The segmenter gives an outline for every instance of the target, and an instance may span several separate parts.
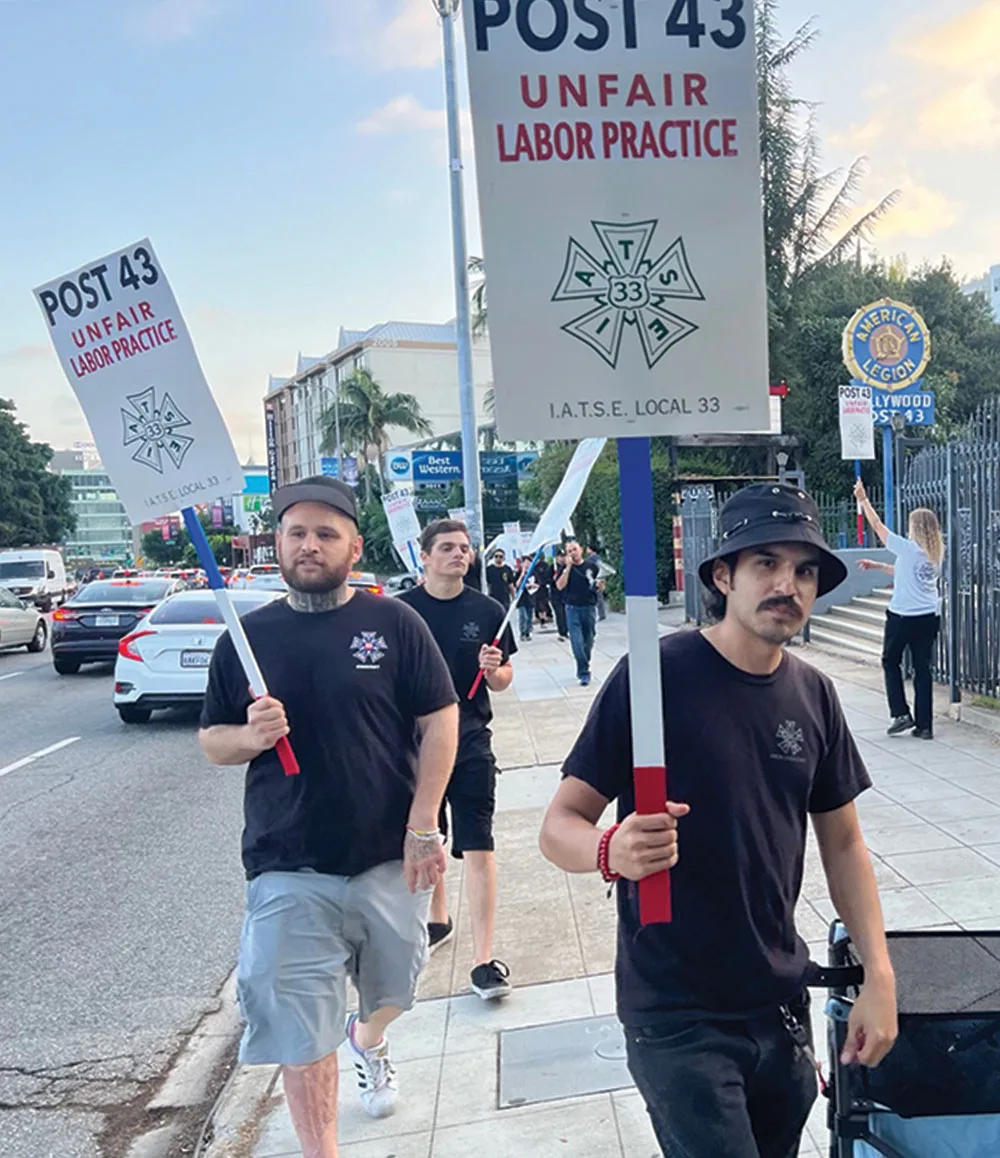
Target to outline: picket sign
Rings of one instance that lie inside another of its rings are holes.
[[[224,584],[194,506],[244,490],[243,471],[231,439],[198,360],[187,326],[148,238],[82,266],[35,289],[54,346],[68,380],[83,409],[103,463],[133,525],[180,510],[255,698],[267,695],[266,684]],[[274,746],[286,776],[300,770],[287,736]]]

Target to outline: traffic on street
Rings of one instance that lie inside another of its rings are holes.
[[[50,649],[36,650],[34,633],[26,646],[0,650],[0,699],[4,740],[0,753],[0,834],[6,867],[0,878],[0,976],[0,1156],[79,1158],[126,1153],[129,1138],[149,1126],[145,1106],[150,1091],[203,1015],[217,1005],[219,991],[232,968],[239,932],[244,884],[239,862],[242,780],[240,769],[212,769],[196,746],[197,708],[155,712],[140,739],[114,708],[114,661],[89,662],[71,676],[57,672]],[[8,608],[0,604],[0,641],[8,641]],[[212,598],[194,593],[177,599]]]

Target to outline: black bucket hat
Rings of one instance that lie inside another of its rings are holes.
[[[324,504],[345,515],[358,524],[358,514],[355,496],[351,488],[341,481],[325,476],[311,476],[296,482],[284,485],[275,490],[272,496],[272,506],[276,521],[280,520],[285,511],[294,505],[303,502],[312,502]]]
[[[801,543],[814,547],[819,553],[818,596],[826,595],[847,578],[848,569],[841,559],[829,549],[823,537],[819,512],[816,502],[804,491],[791,485],[776,483],[755,483],[740,490],[725,503],[720,513],[720,539],[718,549],[699,565],[699,576],[705,587],[713,588],[712,569],[715,560],[748,549],[775,543]]]

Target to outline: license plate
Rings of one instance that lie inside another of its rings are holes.
[[[119,626],[119,615],[99,615],[95,617],[95,626],[100,627],[115,627]]]
[[[207,651],[182,651],[180,657],[180,664],[182,668],[198,668],[207,667],[210,665],[212,653]]]

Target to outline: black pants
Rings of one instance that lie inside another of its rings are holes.
[[[939,631],[940,621],[938,615],[901,616],[888,610],[882,653],[882,665],[890,715],[894,718],[910,714],[901,667],[904,650],[909,647],[914,670],[915,708],[913,715],[917,728],[929,732],[933,730],[933,711],[931,661],[934,644]]]
[[[552,604],[555,616],[557,627],[557,632],[560,637],[568,638],[569,633],[564,601],[561,597],[553,597]]]
[[[629,1068],[647,1108],[660,1147],[666,1158],[797,1158],[801,1136],[817,1093],[816,1072],[794,1044],[777,1011],[765,1017],[735,1021],[686,1019],[681,1015],[667,1026],[644,1029],[626,1029]],[[809,1028],[808,1004],[797,1007],[796,1017]]]

